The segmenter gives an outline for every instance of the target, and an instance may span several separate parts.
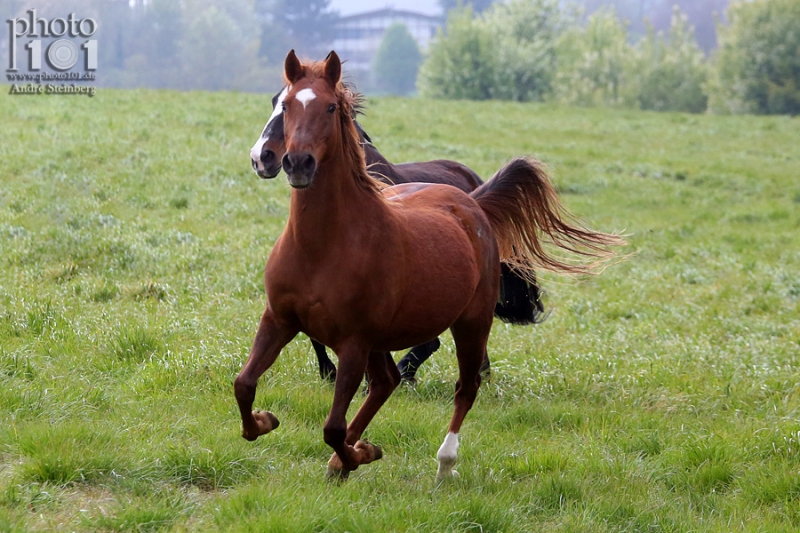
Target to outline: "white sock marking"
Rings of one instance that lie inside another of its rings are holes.
[[[305,88],[297,93],[296,97],[303,105],[305,109],[309,102],[316,98],[316,95],[311,88]]]
[[[453,476],[454,473],[453,468],[456,462],[459,443],[458,442],[458,434],[456,433],[449,432],[446,436],[444,441],[438,451],[437,456],[439,463],[437,474],[437,479],[441,479]]]

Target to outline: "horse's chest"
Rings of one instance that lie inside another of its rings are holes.
[[[367,309],[381,303],[376,279],[361,272],[357,269],[345,269],[337,263],[336,258],[329,258],[323,261],[324,265],[305,262],[296,262],[289,267],[277,272],[268,272],[266,283],[268,296],[273,310],[284,316],[291,316],[299,321],[302,330],[320,340],[344,334],[357,328],[370,314]]]

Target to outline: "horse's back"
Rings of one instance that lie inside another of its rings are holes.
[[[476,202],[465,193],[450,185],[414,182],[385,188],[382,192],[392,213],[398,221],[406,240],[411,242],[415,248],[419,243],[438,242],[437,246],[444,249],[455,248],[452,252],[452,256],[480,253],[473,245],[472,234],[478,234],[477,228],[485,224],[488,229],[488,222]],[[449,262],[446,253],[443,262]]]
[[[483,228],[490,229],[487,218],[478,204],[463,190],[453,185],[427,182],[411,182],[384,188],[382,193],[392,211],[405,222],[406,229],[412,232],[420,230],[427,234],[435,233],[445,227],[433,228],[429,226],[430,218],[437,218],[458,222],[453,228],[467,234],[472,233],[483,235]]]
[[[382,191],[389,207],[399,219],[408,247],[416,253],[424,253],[435,256],[436,262],[459,271],[465,276],[470,270],[466,264],[474,265],[473,275],[476,283],[484,268],[486,259],[492,260],[496,252],[496,245],[489,221],[478,204],[467,194],[454,186],[428,183],[408,183],[387,188]],[[417,262],[425,262],[422,258],[416,257]]]
[[[421,163],[405,163],[394,165],[395,183],[405,183],[418,182],[450,185],[458,188],[467,193],[473,191],[483,183],[480,177],[468,167],[458,162],[447,160],[435,160]]]

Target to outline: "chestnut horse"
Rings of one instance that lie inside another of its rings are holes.
[[[352,116],[353,96],[341,83],[341,61],[333,51],[324,62],[302,64],[292,50],[285,60],[284,73],[290,88],[283,103],[287,152],[282,163],[292,190],[288,222],[271,252],[265,270],[266,304],[250,354],[234,385],[246,440],[253,440],[277,427],[278,419],[270,412],[252,410],[258,378],[273,364],[283,347],[301,332],[331,347],[340,358],[332,406],[323,428],[324,441],[335,450],[328,464],[328,476],[343,478],[360,466],[381,458],[381,448],[360,439],[367,426],[401,380],[389,352],[430,340],[449,328],[455,342],[459,371],[452,420],[438,455],[438,478],[451,477],[456,460],[460,428],[476,397],[481,380],[479,370],[485,353],[499,287],[501,258],[524,275],[536,265],[562,272],[590,272],[597,262],[611,256],[610,247],[624,242],[618,236],[592,231],[569,222],[540,163],[524,158],[515,159],[497,172],[493,178],[469,195],[452,186],[418,183],[387,187],[368,175]],[[566,261],[543,250],[542,235],[561,248],[593,259],[590,265]],[[348,426],[345,415],[366,370],[370,386],[367,398]]]
[[[354,94],[356,103],[353,107],[353,118],[365,156],[368,171],[371,176],[389,185],[415,182],[436,183],[454,185],[468,194],[484,183],[481,178],[470,168],[458,162],[446,160],[392,164],[379,152],[356,119],[356,115],[361,111],[361,95]],[[495,308],[495,316],[506,322],[518,325],[541,323],[545,316],[539,285],[517,275],[507,265],[501,264],[501,288]],[[282,104],[289,89],[286,85],[272,97],[273,110],[259,138],[251,149],[251,163],[257,175],[264,179],[274,178],[280,171],[282,158],[286,153]],[[438,338],[412,348],[397,364],[404,381],[416,383],[416,370],[441,346]],[[329,357],[323,344],[311,338],[312,346],[316,354],[320,376],[331,381],[335,381],[336,367]],[[488,373],[490,364],[488,357],[482,364],[481,373]]]

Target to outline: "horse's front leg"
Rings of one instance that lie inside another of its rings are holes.
[[[241,413],[243,430],[242,434],[244,438],[251,441],[275,429],[279,423],[277,418],[271,413],[267,411],[252,411],[252,406],[255,398],[257,382],[261,375],[273,364],[283,347],[294,338],[298,330],[279,322],[268,306],[262,317],[249,356],[244,366],[234,382],[234,389],[237,402]]]
[[[345,478],[360,465],[368,463],[379,458],[379,452],[369,444],[359,442],[356,446],[347,442],[348,430],[346,418],[346,414],[351,401],[361,385],[364,374],[367,367],[369,352],[368,348],[356,342],[345,344],[337,353],[339,362],[335,386],[334,398],[331,410],[324,424],[324,441],[336,451],[328,464],[328,476]]]

